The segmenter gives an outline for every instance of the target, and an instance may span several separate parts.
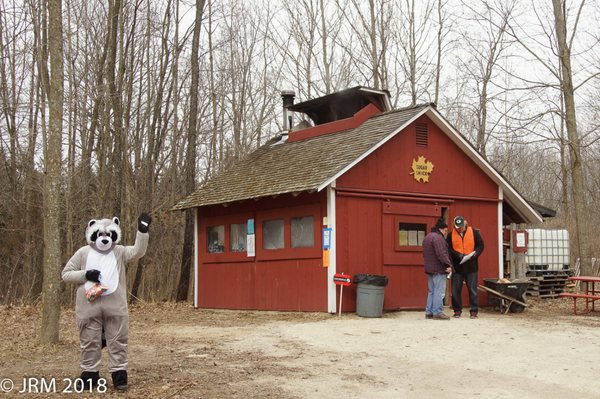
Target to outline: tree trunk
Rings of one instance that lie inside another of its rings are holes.
[[[434,93],[434,97],[433,102],[437,105],[439,100],[439,96],[441,69],[441,63],[443,47],[443,34],[444,20],[442,16],[442,0],[438,0],[437,7],[438,15],[437,13],[438,19],[437,42],[436,67],[435,74]]]
[[[126,138],[123,131],[123,115],[120,92],[117,91],[116,78],[117,39],[119,28],[119,23],[122,6],[120,0],[109,0],[108,27],[108,57],[106,78],[107,79],[110,102],[113,112],[113,125],[115,141],[115,147],[113,155],[114,175],[118,181],[113,183],[115,196],[112,202],[113,210],[113,215],[122,215],[123,211],[123,199],[125,188],[126,177],[125,154]]]
[[[191,64],[190,107],[189,115],[187,138],[187,146],[185,166],[185,188],[187,196],[195,190],[196,172],[196,166],[197,119],[198,105],[199,69],[199,41],[202,17],[205,0],[196,0],[196,12],[192,43]],[[194,210],[185,210],[186,217],[182,260],[176,299],[178,301],[183,301],[187,300],[188,295],[191,270],[193,264],[194,242]]]
[[[62,5],[60,0],[48,0],[49,30],[50,76],[50,86],[47,91],[49,108],[49,126],[47,140],[47,150],[44,156],[45,165],[44,188],[44,263],[43,292],[42,296],[43,304],[42,322],[40,340],[42,344],[50,344],[57,343],[59,338],[60,294],[61,248],[59,232],[60,228],[61,155],[63,83]]]
[[[581,259],[581,275],[591,275],[591,260],[589,256],[589,238],[586,220],[587,216],[585,203],[585,182],[581,154],[581,139],[577,127],[577,120],[575,102],[575,91],[572,78],[571,57],[571,50],[568,43],[566,30],[565,7],[563,0],[552,0],[553,7],[561,73],[561,91],[564,98],[565,110],[565,121],[569,143],[570,172],[572,184],[572,197],[574,214],[576,238],[576,256]]]

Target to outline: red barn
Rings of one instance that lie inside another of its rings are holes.
[[[388,92],[359,87],[346,90],[297,104],[284,97],[284,120],[288,121],[288,112],[303,118],[302,122],[281,134],[209,181],[201,188],[177,204],[174,209],[196,208],[195,280],[194,303],[196,307],[215,308],[336,312],[336,287],[333,282],[334,273],[387,275],[390,283],[385,290],[384,309],[423,309],[428,288],[422,265],[421,240],[439,217],[449,220],[461,214],[482,232],[486,248],[480,260],[479,280],[503,274],[502,227],[510,223],[542,222],[540,215],[468,142],[431,104],[391,110]],[[355,310],[355,286],[344,290],[343,311]]]

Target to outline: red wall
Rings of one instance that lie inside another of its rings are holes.
[[[218,206],[199,208],[198,221],[199,262],[198,277],[198,307],[209,308],[314,311],[327,311],[327,269],[322,267],[321,243],[321,225],[326,206],[324,193],[293,196],[282,196],[259,201],[246,201],[226,207]],[[276,217],[285,217],[288,224],[290,216],[304,214],[310,210],[315,217],[315,249],[289,249],[289,243],[285,244],[288,249],[267,251],[262,250],[262,231],[259,227],[265,218]],[[256,244],[256,257],[247,257],[246,252],[236,253],[208,254],[206,248],[206,236],[207,226],[244,222],[250,218],[255,220]]]
[[[480,229],[485,243],[485,250],[479,261],[479,279],[498,276],[498,187],[425,116],[416,122],[428,124],[428,148],[417,147],[414,123],[337,180],[336,221],[337,271],[352,274],[381,274],[389,277],[389,284],[385,290],[385,309],[425,308],[427,289],[420,248],[410,250],[394,248],[397,238],[394,234],[398,220],[427,224],[427,232],[441,214],[443,208],[447,208],[449,220],[458,215],[464,215],[473,227]],[[198,279],[198,303],[200,307],[217,308],[276,310],[327,311],[327,269],[322,267],[320,230],[322,217],[326,215],[326,193],[281,196],[257,201],[251,200],[228,206],[212,206],[198,209],[199,262]],[[290,217],[301,206],[308,206],[315,210],[315,249],[301,251],[281,250],[277,253],[261,251],[260,219],[272,214]],[[242,254],[208,254],[206,250],[206,227],[224,222],[242,221],[254,217],[257,236],[256,257],[249,258]],[[410,173],[413,160],[422,155],[435,166],[427,183],[417,182]],[[344,311],[355,311],[356,286],[344,290]],[[481,304],[485,304],[486,297],[480,294]]]
[[[415,308],[424,308],[427,292],[427,281],[423,269],[421,251],[398,251],[394,249],[395,238],[393,234],[397,221],[427,223],[427,233],[441,214],[442,207],[447,207],[449,220],[458,215],[463,215],[473,227],[480,229],[485,243],[485,250],[479,261],[479,279],[498,276],[498,187],[452,142],[425,116],[416,122],[428,124],[428,148],[417,147],[414,124],[358,164],[337,181],[338,196],[336,205],[338,229],[337,240],[337,269],[353,275],[359,273],[387,275],[390,283],[385,290],[384,309]],[[422,155],[435,166],[427,183],[416,181],[410,173],[413,160]],[[344,311],[355,310],[356,287],[344,291]],[[384,203],[394,204],[392,213],[384,213]],[[480,294],[481,304],[485,303],[486,297]]]

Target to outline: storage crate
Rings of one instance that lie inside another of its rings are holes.
[[[525,255],[525,261],[529,271],[547,270],[552,271],[560,271],[569,270],[570,261],[569,235],[567,230],[561,229],[528,229],[528,242],[527,251]]]

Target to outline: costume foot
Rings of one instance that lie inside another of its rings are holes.
[[[119,370],[117,371],[112,373],[112,378],[113,384],[116,390],[122,392],[127,390],[128,389],[127,378],[127,371],[125,370]]]
[[[82,372],[80,378],[83,382],[85,388],[94,388],[99,385],[98,384],[100,377],[99,372],[95,372],[86,371]]]

